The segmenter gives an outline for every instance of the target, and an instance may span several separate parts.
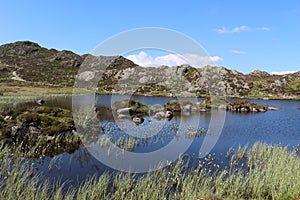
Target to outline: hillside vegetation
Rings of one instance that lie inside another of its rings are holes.
[[[197,68],[187,65],[175,66],[171,67],[165,66],[144,68],[121,56],[117,56],[114,62],[110,64],[102,75],[101,80],[98,85],[98,93],[110,93],[166,96],[171,91],[177,95],[188,96],[195,94],[198,96],[208,96],[214,89],[222,90],[221,93],[233,97],[272,98],[279,98],[292,99],[299,98],[300,94],[300,72],[283,75],[272,75],[262,71],[256,70],[248,74],[244,74],[237,71],[228,69],[223,67],[207,66],[203,68]],[[47,49],[33,42],[27,41],[21,41],[0,46],[0,94],[19,92],[23,90],[29,91],[28,87],[30,87],[34,93],[34,88],[38,88],[53,89],[49,92],[54,92],[59,88],[59,92],[70,92],[70,90],[61,90],[61,88],[71,88],[73,85],[80,66],[84,63],[85,59],[92,56],[87,54],[83,55],[78,55],[70,51],[60,51],[53,49]]]

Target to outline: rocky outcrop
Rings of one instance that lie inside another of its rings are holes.
[[[238,112],[266,112],[268,110],[268,106],[263,105],[254,103],[247,100],[235,100],[235,101],[228,103],[226,109],[227,111]]]

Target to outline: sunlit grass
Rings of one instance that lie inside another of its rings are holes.
[[[298,154],[294,151],[278,145],[274,146],[258,143],[251,148],[240,148],[235,152],[230,152],[229,155],[230,164],[227,168],[211,170],[209,166],[201,163],[195,168],[187,168],[187,162],[180,158],[177,163],[169,165],[164,169],[142,175],[123,173],[109,174],[105,173],[98,177],[93,177],[88,179],[77,188],[69,187],[64,183],[56,183],[52,184],[44,177],[35,173],[29,164],[25,159],[18,157],[7,147],[2,148],[0,155],[1,160],[0,177],[0,199],[114,199],[118,200],[125,199],[198,199],[201,197],[208,199],[291,199],[300,197],[300,159]]]

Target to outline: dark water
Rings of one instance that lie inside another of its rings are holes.
[[[268,111],[264,113],[259,113],[247,114],[227,112],[224,125],[219,139],[210,153],[217,155],[224,155],[230,147],[236,148],[240,145],[242,146],[246,144],[250,146],[259,141],[271,144],[278,144],[295,146],[300,144],[300,109],[300,101],[268,100],[251,100],[253,102],[280,108],[278,111]],[[111,169],[100,162],[96,159],[83,147],[72,154],[64,153],[51,158],[46,158],[41,161],[33,161],[38,170],[53,180],[61,179],[62,181],[79,182],[94,174],[99,175],[106,171],[113,171]],[[146,117],[144,123],[140,125],[137,131],[145,129],[149,132],[149,127],[164,127],[160,133],[159,137],[150,135],[147,141],[141,141],[139,146],[134,145],[134,152],[139,153],[155,151],[169,144],[170,140],[177,135],[174,133],[168,132],[169,128],[179,123],[183,124],[185,128],[196,127],[202,130],[208,130],[211,119],[211,112],[208,112],[195,115],[175,117],[170,121],[160,121]],[[140,100],[143,104],[154,105],[162,105],[172,99],[165,97],[150,97],[136,96],[130,98]],[[200,148],[204,141],[205,135],[199,135],[190,141],[193,142],[185,153],[191,155],[196,159]],[[125,96],[115,96],[112,101],[109,95],[102,95],[97,97],[98,105],[109,106],[114,101],[118,101],[129,98]],[[105,116],[100,123],[105,129],[116,130],[118,137],[126,133],[126,130],[118,130],[118,126],[111,120],[105,120]],[[137,126],[130,120],[125,119],[122,123],[127,127],[127,130],[134,131]],[[89,97],[81,97],[72,103],[79,104],[85,104]],[[71,98],[66,98],[63,107],[71,108],[70,102]],[[52,100],[47,103],[54,105],[62,100]]]

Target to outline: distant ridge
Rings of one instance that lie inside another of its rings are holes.
[[[13,43],[5,44],[0,46],[0,83],[16,85],[16,86],[37,85],[63,87],[72,87],[79,68],[88,55],[78,55],[70,51],[60,51],[53,49],[49,49],[42,47],[38,44],[30,41],[19,41]],[[180,73],[188,80],[190,85],[179,87],[178,90],[183,90],[186,88],[188,92],[198,94],[203,97],[208,94],[207,86],[203,78],[203,69],[195,68],[188,65],[184,65],[173,67],[162,66],[157,68],[144,68],[121,56],[119,56],[117,60],[108,68],[103,81],[99,83],[99,90],[103,93],[113,93],[115,84],[120,80],[128,83],[127,89],[123,89],[123,93],[128,92],[125,90],[137,90],[136,93],[150,95],[154,95],[153,90],[157,90],[156,95],[167,95],[169,89],[162,87],[149,86],[142,88],[136,89],[129,84],[143,83],[148,80],[155,80],[158,73],[165,75],[172,73]],[[209,67],[216,73],[220,75],[222,83],[226,88],[226,95],[235,97],[272,98],[296,98],[300,96],[300,71],[293,73],[281,75],[273,75],[263,71],[256,70],[248,74],[244,74],[234,70],[230,70],[224,67]],[[145,74],[144,77],[135,77],[134,82],[131,83],[135,73],[138,74]],[[160,85],[164,86],[168,77],[163,77],[166,78]],[[19,79],[25,81],[19,81],[14,77],[17,75]],[[194,89],[190,89],[192,85]]]

